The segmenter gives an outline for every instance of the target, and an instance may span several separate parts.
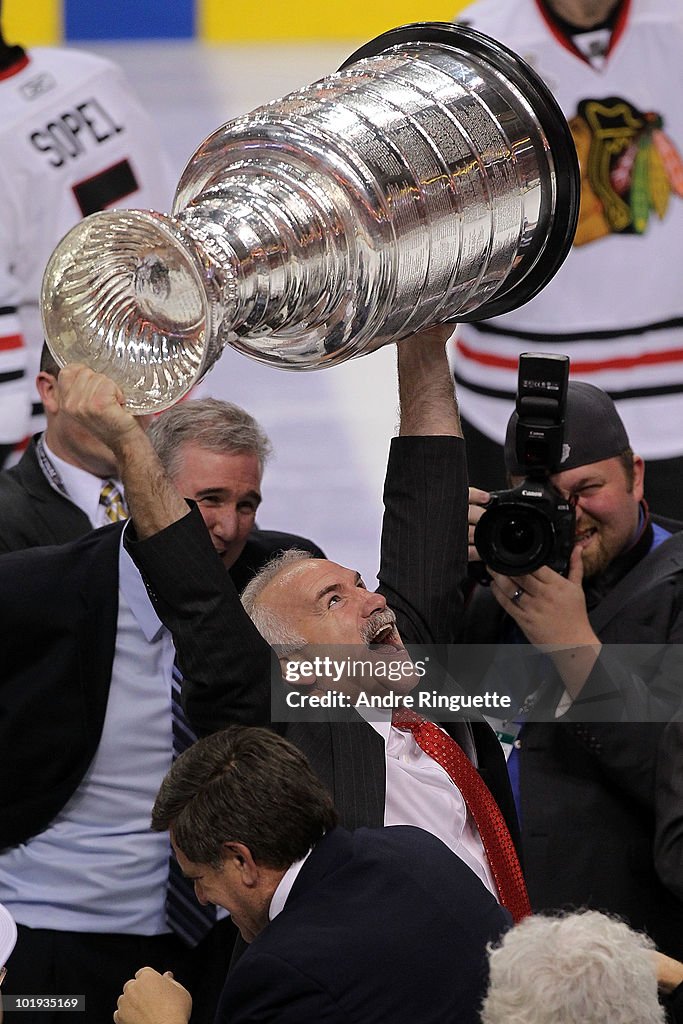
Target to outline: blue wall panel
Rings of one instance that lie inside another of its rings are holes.
[[[80,40],[154,38],[193,38],[195,30],[195,0],[93,0],[86,3],[81,0],[64,0],[64,33],[67,40]]]

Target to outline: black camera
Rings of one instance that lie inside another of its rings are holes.
[[[560,470],[564,443],[564,424],[570,359],[566,356],[525,353],[520,356],[516,405],[515,448],[516,460],[525,478],[516,488],[492,493],[491,498],[475,529],[474,544],[485,565],[505,576],[528,575],[544,564],[562,574],[567,572],[575,536],[575,511],[573,503],[564,498],[549,481],[548,476]],[[480,579],[488,578],[482,566],[470,562],[471,573]]]

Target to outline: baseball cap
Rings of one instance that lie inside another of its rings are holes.
[[[607,393],[594,385],[580,381],[570,380],[568,384],[563,455],[558,471],[568,470],[617,456],[630,446],[628,435],[614,403]],[[515,441],[518,418],[515,410],[508,423],[504,449],[505,466],[508,473],[514,476],[524,476],[526,471],[517,461]]]
[[[5,965],[14,947],[17,936],[17,931],[15,923],[8,910],[0,903],[0,969]]]

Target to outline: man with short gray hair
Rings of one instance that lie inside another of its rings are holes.
[[[195,992],[195,1023],[211,1021],[220,974],[233,942],[230,922],[202,922],[191,941],[175,908],[182,898],[169,878],[168,843],[148,832],[148,814],[157,786],[179,743],[193,738],[180,718],[174,693],[174,652],[155,615],[142,582],[119,545],[123,524],[94,522],[66,491],[73,480],[97,507],[101,470],[119,476],[112,447],[67,413],[63,392],[73,368],[56,368],[46,349],[41,377],[47,399],[49,445],[37,440],[17,468],[0,475],[0,545],[16,527],[18,543],[0,561],[0,604],[17,612],[22,625],[3,612],[3,717],[0,745],[17,769],[17,785],[4,792],[0,812],[0,896],[17,919],[20,932],[12,970],[13,991],[78,991],[87,994],[91,1019],[107,1014],[122,981],[144,956],[147,962],[163,962]],[[320,550],[302,538],[254,529],[263,465],[271,446],[260,427],[246,412],[228,403],[210,399],[185,403],[158,416],[154,432],[172,465],[169,489],[187,512],[181,493],[194,498],[208,528],[207,546],[218,551],[217,574],[241,587],[272,554],[293,543]],[[252,682],[250,658],[240,659],[237,642],[230,645],[230,659],[244,686]],[[13,738],[22,740],[19,760],[10,753]],[[31,471],[31,487],[21,489],[23,470]],[[70,988],[71,968],[78,970],[79,989]],[[150,450],[138,418],[130,419]],[[77,708],[70,703],[69,691],[78,693]],[[124,835],[127,854],[116,844]],[[211,677],[224,686],[225,673]]]
[[[148,427],[147,433],[163,467],[181,494],[196,503],[207,527],[213,544],[238,591],[242,590],[257,571],[270,559],[285,550],[294,547],[305,550],[314,557],[322,557],[322,551],[311,541],[293,534],[261,530],[255,526],[256,513],[261,503],[261,482],[265,465],[272,452],[270,440],[256,420],[243,409],[233,403],[212,398],[181,402],[157,416]]]

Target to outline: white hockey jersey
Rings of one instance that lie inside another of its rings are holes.
[[[683,4],[669,0],[627,0],[617,20],[604,55],[590,53],[596,39],[578,37],[587,57],[547,19],[538,0],[481,0],[463,11],[460,20],[501,41],[528,62],[545,80],[570,122],[582,169],[581,213],[575,243],[565,263],[543,291],[520,309],[481,324],[461,325],[450,349],[463,416],[483,433],[501,444],[516,392],[518,355],[527,350],[570,355],[572,376],[606,389],[617,403],[635,450],[647,459],[672,457],[683,453],[683,102]]]
[[[58,240],[83,216],[101,209],[119,207],[170,210],[174,184],[154,126],[132,93],[121,69],[111,62],[80,51],[55,48],[35,48],[0,74],[0,445],[20,441],[28,433],[30,407],[43,337],[38,304],[43,270]]]

